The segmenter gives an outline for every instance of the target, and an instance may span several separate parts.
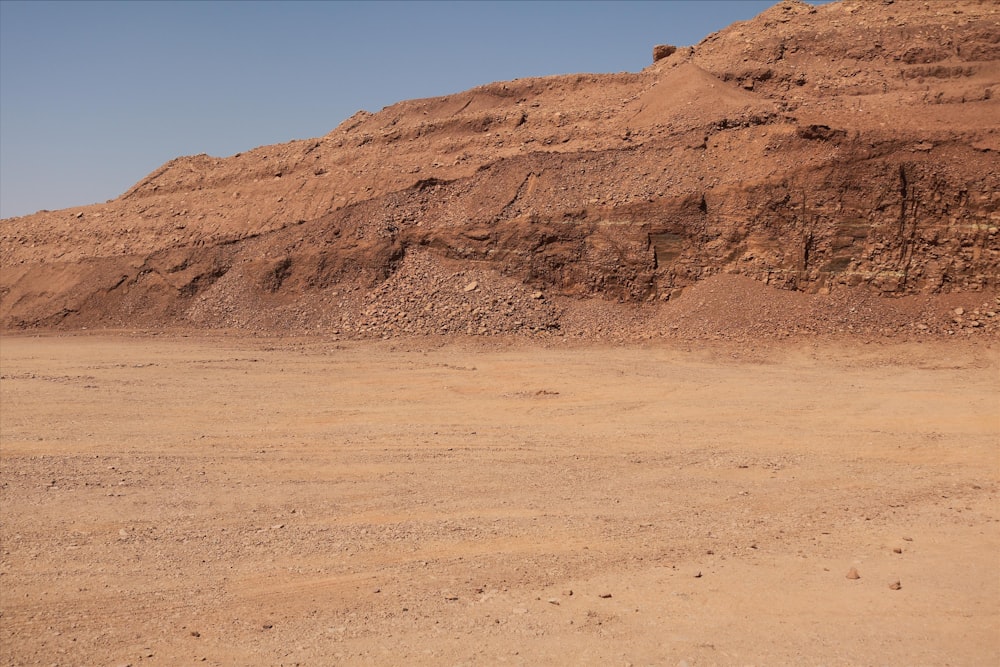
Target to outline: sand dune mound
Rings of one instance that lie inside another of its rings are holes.
[[[675,127],[703,126],[732,117],[749,118],[755,116],[762,118],[775,113],[776,107],[773,102],[722,80],[690,62],[683,62],[673,68],[666,70],[650,88],[627,106],[624,114],[635,109],[630,121],[639,127],[648,128],[656,126]]]

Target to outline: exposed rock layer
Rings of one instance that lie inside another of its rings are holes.
[[[112,202],[3,221],[0,327],[225,326],[272,329],[329,327],[376,334],[446,330],[479,333],[558,330],[574,299],[589,298],[638,303],[667,301],[695,283],[719,274],[738,274],[778,288],[821,294],[852,288],[887,296],[993,292],[1000,288],[1000,108],[994,96],[1000,79],[1000,11],[993,2],[834,3],[818,7],[791,1],[663,57],[638,74],[564,76],[496,83],[447,97],[401,102],[374,114],[360,112],[323,138],[263,147],[225,159],[197,156],[174,159]],[[478,285],[460,298],[450,296],[473,282]]]

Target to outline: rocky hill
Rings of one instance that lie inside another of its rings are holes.
[[[332,331],[349,335],[555,333],[574,335],[721,335],[852,331],[996,334],[1000,265],[1000,6],[990,0],[838,2],[816,7],[788,0],[749,20],[709,36],[691,48],[656,47],[652,64],[639,73],[570,75],[494,83],[451,96],[400,102],[377,113],[359,112],[322,138],[262,147],[224,159],[202,155],[172,160],[108,203],[3,220],[0,232],[0,328],[223,327],[269,331]]]

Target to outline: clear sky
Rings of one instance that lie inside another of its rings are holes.
[[[161,164],[177,156],[204,153],[222,157],[263,145],[324,135],[359,109],[375,111],[401,100],[449,94],[494,81],[565,73],[638,71],[650,64],[654,44],[690,45],[733,22],[752,18],[777,0],[616,1],[330,2],[173,1],[169,2],[59,2],[0,0],[0,218],[114,199]]]

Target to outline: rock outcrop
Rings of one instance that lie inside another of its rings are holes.
[[[999,10],[993,2],[842,2],[815,7],[791,0],[685,48],[656,50],[652,66],[635,74],[557,76],[490,84],[451,96],[401,102],[374,114],[359,111],[325,137],[263,147],[224,159],[202,155],[173,159],[112,202],[4,220],[1,234],[0,327],[231,326],[249,328],[342,328],[373,333],[454,330],[468,333],[553,330],[565,313],[553,298],[662,304],[709,277],[734,273],[785,290],[820,294],[857,289],[883,296],[994,292],[1000,289],[1000,104]],[[479,284],[435,316],[435,290]]]

